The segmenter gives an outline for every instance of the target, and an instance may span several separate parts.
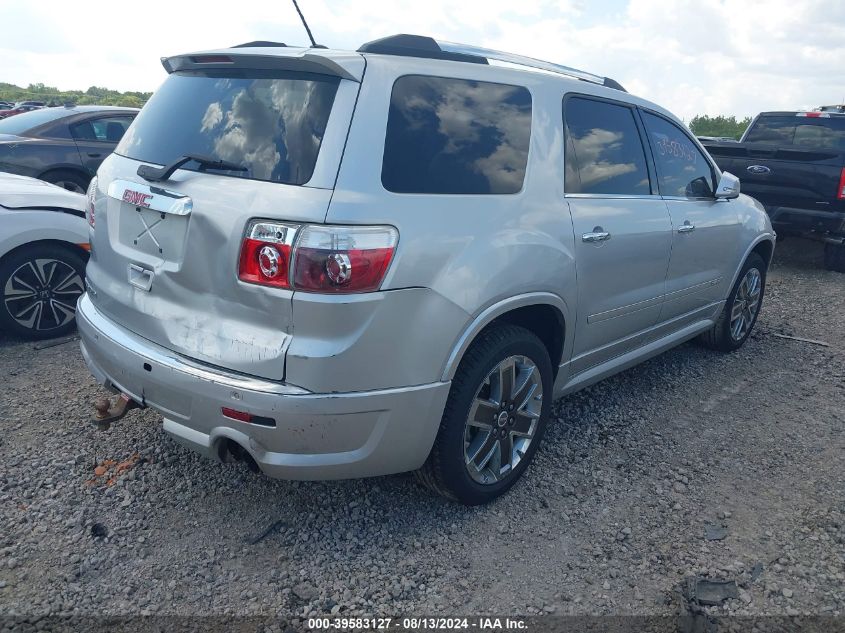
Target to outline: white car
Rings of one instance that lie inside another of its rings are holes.
[[[65,335],[74,328],[77,298],[84,292],[84,277],[89,248],[88,227],[86,220],[86,197],[36,179],[4,173],[0,173],[0,309],[0,329],[28,338],[42,339]]]

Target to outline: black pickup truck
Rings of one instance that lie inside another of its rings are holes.
[[[739,142],[704,142],[705,147],[722,170],[730,172],[740,178],[742,191],[760,201],[769,213],[773,225],[780,235],[799,234],[825,241],[825,267],[845,273],[845,113],[821,111],[817,112],[764,112],[755,117]]]

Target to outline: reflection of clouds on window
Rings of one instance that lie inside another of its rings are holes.
[[[226,113],[226,121],[222,132],[214,141],[214,154],[221,159],[248,167],[253,177],[264,180],[269,180],[281,157],[277,150],[273,132],[276,128],[273,111],[268,107],[266,86],[254,85],[267,82],[257,81],[248,89],[241,89],[235,96],[232,102],[231,110]]]
[[[416,191],[439,193],[515,193],[522,188],[529,146],[531,123],[531,94],[522,87],[475,81],[432,77],[410,76],[397,79],[392,96],[383,174],[386,186],[392,190],[405,192]],[[406,144],[416,144],[417,156],[408,155]],[[403,166],[397,168],[389,159],[395,152]]]
[[[572,144],[572,150],[567,152],[565,161],[577,169],[578,179],[567,175],[566,192],[571,193],[604,194],[609,195],[649,195],[651,191],[644,151],[635,119],[630,108],[620,105],[576,97],[567,100],[565,107],[566,130]]]
[[[622,175],[636,171],[637,167],[633,162],[622,163],[609,160],[610,155],[619,152],[622,146],[623,133],[595,128],[588,132],[586,136],[576,140],[576,153],[582,166],[580,172],[582,187],[586,188]],[[647,179],[639,183],[647,185]]]
[[[334,93],[326,90],[324,84],[313,82],[298,82],[287,85],[277,81],[271,88],[271,100],[274,110],[280,113],[283,124],[284,145],[287,149],[288,158],[293,157],[308,157],[308,162],[317,155],[325,128],[326,121],[322,114],[331,108]],[[294,173],[302,172],[302,166],[298,162],[291,167]]]
[[[226,175],[295,184],[301,184],[309,180],[313,171],[338,84],[332,79],[313,79],[290,75],[280,78],[211,77],[173,73],[138,116],[140,124],[124,137],[125,155],[139,160],[165,164],[186,154],[206,154],[247,168],[247,172],[230,172]],[[145,140],[145,147],[141,149],[140,137]],[[185,168],[197,168],[190,163]]]
[[[313,166],[325,128],[325,112],[330,109],[334,94],[333,90],[327,90],[325,84],[317,82],[277,80],[255,80],[235,94],[230,110],[225,113],[225,125],[213,143],[215,155],[225,160],[243,164],[249,168],[252,177],[265,180],[278,179],[300,182],[307,178]],[[203,132],[216,126],[223,118],[222,110],[218,110],[220,104],[212,103],[203,119]]]
[[[219,102],[212,102],[208,107],[202,120],[201,131],[205,132],[217,126],[223,119],[222,109]]]

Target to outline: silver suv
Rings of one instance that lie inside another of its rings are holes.
[[[148,406],[162,413],[164,430],[191,448],[224,460],[239,459],[273,477],[297,479],[353,478],[415,470],[427,487],[466,504],[485,503],[509,489],[530,464],[548,422],[552,401],[696,336],[715,349],[730,351],[744,344],[759,313],[775,237],[762,206],[740,193],[738,179],[720,170],[676,117],[606,78],[527,58],[405,35],[370,42],[355,52],[267,45],[240,47],[165,58],[168,78],[141,112],[89,190],[91,257],[78,313],[84,358],[97,379],[122,396],[118,405],[101,404],[100,418],[115,420],[130,406]]]

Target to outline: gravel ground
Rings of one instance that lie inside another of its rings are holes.
[[[486,507],[467,509],[431,496],[406,475],[348,482],[303,483],[276,481],[254,475],[241,465],[222,465],[197,457],[167,438],[154,411],[134,412],[105,434],[89,427],[90,403],[101,393],[87,372],[75,342],[41,350],[0,333],[0,614],[264,614],[291,620],[314,614],[678,614],[686,609],[682,588],[687,577],[736,580],[739,595],[707,612],[753,615],[845,615],[845,298],[845,275],[821,270],[818,244],[790,239],[778,246],[763,312],[754,335],[740,352],[724,356],[687,344],[556,404],[556,417],[533,466],[508,496]],[[775,337],[775,332],[826,341],[827,347]]]

